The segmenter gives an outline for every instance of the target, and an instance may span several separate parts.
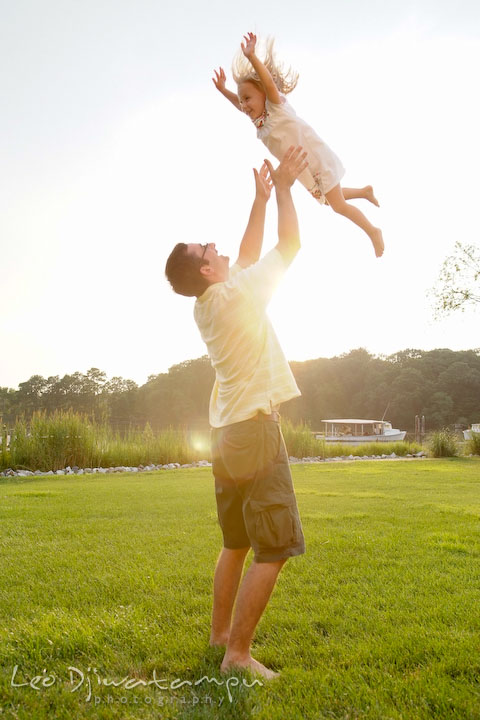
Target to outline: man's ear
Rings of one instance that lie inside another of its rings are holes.
[[[213,271],[210,265],[211,264],[205,264],[200,266],[200,272],[204,277],[208,278],[211,274]]]

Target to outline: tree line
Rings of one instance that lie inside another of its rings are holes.
[[[306,422],[315,430],[321,430],[323,418],[356,418],[387,419],[400,429],[413,431],[415,415],[425,415],[428,429],[432,430],[455,424],[466,425],[480,421],[480,350],[454,351],[447,349],[428,351],[409,349],[387,356],[375,356],[360,348],[333,358],[323,358],[290,363],[302,396],[283,404],[281,413],[295,423]],[[133,427],[144,427],[148,422],[155,431],[172,425],[198,429],[208,427],[208,404],[214,376],[208,356],[176,364],[165,373],[150,376],[144,386],[120,377],[108,378],[103,371],[93,368],[84,373],[44,378],[36,374],[16,389],[0,388],[0,421],[9,428],[18,417],[30,418],[35,411],[73,410],[97,421],[107,422],[118,431]]]

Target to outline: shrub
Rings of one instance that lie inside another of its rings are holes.
[[[437,458],[444,457],[456,457],[459,453],[458,441],[456,436],[452,431],[447,428],[444,428],[434,432],[429,437],[428,442],[429,448],[433,456]]]

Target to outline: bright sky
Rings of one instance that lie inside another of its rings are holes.
[[[301,186],[293,188],[304,245],[270,306],[270,315],[289,360],[332,356],[362,346],[374,353],[389,354],[409,347],[466,349],[479,347],[479,313],[456,314],[442,322],[433,322],[427,293],[457,239],[480,244],[478,220],[480,5],[476,0],[426,0],[410,1],[342,0],[326,3],[244,0],[235,4],[209,0],[181,0],[173,4],[152,0],[17,0],[3,3],[0,30],[0,150],[0,254],[2,289],[0,320],[0,386],[14,387],[34,374],[46,376],[85,371],[92,366],[140,382],[174,364],[206,353],[192,317],[193,300],[173,295],[163,276],[165,261],[175,242],[216,242],[220,252],[235,259],[253,198],[253,166],[259,167],[267,154],[248,118],[240,114],[213,88],[212,69],[222,64],[230,75],[230,62],[246,30],[275,35],[278,56],[301,73],[298,87],[289,98],[294,108],[338,154],[346,168],[345,186],[373,185],[382,208],[357,201],[373,223],[382,227],[387,251],[376,261],[368,239],[358,227],[316,203]],[[264,248],[268,251],[276,242],[276,203],[270,202]]]

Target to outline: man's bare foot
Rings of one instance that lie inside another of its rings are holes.
[[[277,678],[280,674],[269,669],[259,662],[250,656],[244,660],[230,661],[223,661],[221,665],[221,672],[225,674],[232,670],[249,670],[253,673],[261,676],[265,679],[270,680]]]
[[[370,236],[372,243],[374,247],[376,257],[382,257],[384,250],[384,245],[382,233],[379,228],[375,228],[373,232]]]
[[[364,187],[363,189],[364,193],[364,198],[366,199],[378,207],[380,206],[378,201],[375,196],[373,192],[373,187],[370,185]]]

